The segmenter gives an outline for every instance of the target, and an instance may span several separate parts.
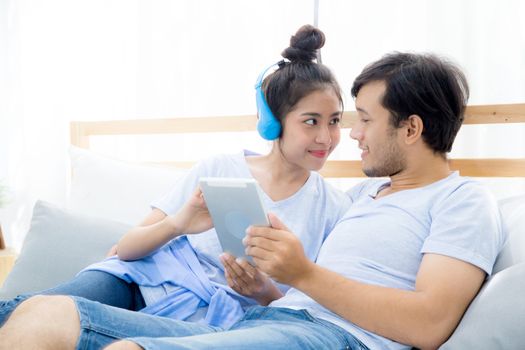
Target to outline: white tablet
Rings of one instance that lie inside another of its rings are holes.
[[[249,225],[258,226],[270,226],[266,212],[261,197],[260,189],[256,180],[243,178],[222,178],[208,177],[199,179],[200,186],[223,250],[231,254],[236,257],[246,257],[245,250],[242,240],[245,236],[245,231]]]

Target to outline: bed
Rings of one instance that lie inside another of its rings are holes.
[[[239,138],[239,148],[254,135],[256,115],[197,118],[182,118],[81,122],[71,122],[71,180],[68,204],[66,209],[40,200],[35,204],[31,225],[16,263],[0,290],[0,299],[10,298],[20,293],[44,289],[68,279],[83,267],[104,257],[106,252],[126,230],[143,217],[149,210],[149,202],[164,192],[195,163],[191,159],[162,159],[127,161],[93,151],[93,144],[97,138],[119,138],[137,135],[151,137],[194,138],[198,135],[246,135]],[[457,329],[441,349],[519,349],[525,348],[525,333],[521,329],[525,321],[525,300],[522,295],[525,285],[525,191],[499,200],[500,208],[509,231],[509,240],[497,260],[494,271],[470,306]],[[451,159],[451,167],[465,176],[488,178],[525,178],[525,158],[473,158]],[[465,125],[525,123],[525,104],[468,106],[466,114]],[[341,159],[328,161],[321,173],[331,180],[359,179],[364,177],[358,160]],[[342,128],[349,129],[356,117],[355,112],[344,113]],[[129,148],[129,141],[105,142],[96,142],[116,148]],[[132,153],[137,153],[137,147],[133,146]]]

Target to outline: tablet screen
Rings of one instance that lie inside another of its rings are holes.
[[[257,226],[269,226],[267,215],[262,202],[260,189],[255,179],[235,178],[200,178],[199,183],[214,224],[219,240],[224,251],[229,253],[236,257],[246,257],[245,250],[242,240],[245,236],[245,232],[248,226],[252,225]]]

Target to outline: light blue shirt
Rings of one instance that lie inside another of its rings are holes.
[[[262,199],[267,210],[276,214],[298,237],[302,242],[306,256],[314,262],[323,242],[349,207],[351,202],[349,197],[329,184],[316,172],[311,172],[307,181],[298,191],[286,199],[274,201],[262,190]],[[132,262],[126,262],[115,259],[93,265],[88,268],[125,276],[138,284],[149,310],[155,310],[154,305],[162,304],[165,313],[162,315],[180,319],[189,319],[182,316],[177,306],[168,308],[165,301],[174,293],[180,293],[179,283],[173,281],[175,268],[187,269],[181,265],[180,260],[165,247],[146,258]],[[178,182],[171,191],[151,205],[169,215],[176,213],[187,200],[196,188],[200,177],[231,177],[252,178],[245,157],[254,154],[245,151],[236,154],[214,156],[196,165],[183,180]],[[245,308],[256,303],[251,299],[241,296],[227,286],[222,265],[218,257],[222,251],[215,229],[196,235],[188,235],[187,238],[201,266],[203,273],[200,277],[205,276],[208,280],[205,284],[210,284],[218,290],[225,290],[231,298]],[[199,314],[209,319],[214,319],[208,310]],[[284,293],[289,288],[284,285],[277,285]],[[207,302],[203,301],[197,308],[207,307]],[[192,321],[200,321],[193,317]]]
[[[317,264],[351,279],[369,284],[414,291],[417,272],[424,254],[431,253],[449,256],[472,264],[490,274],[496,257],[504,242],[505,236],[496,202],[485,188],[473,180],[452,173],[447,178],[424,187],[397,192],[378,199],[374,199],[380,189],[389,184],[387,180],[368,180],[349,191],[353,204],[340,222],[324,243],[317,259]],[[323,307],[302,292],[292,289],[283,297],[270,305],[298,309],[307,309],[312,315],[331,322],[347,330],[371,349],[409,349],[410,347],[371,333],[349,322]]]
[[[108,272],[119,277],[129,283],[134,282],[143,287],[157,287],[160,281],[170,281],[164,283],[169,285],[168,293],[162,295],[154,302],[143,308],[140,312],[179,319],[195,321],[209,325],[228,328],[245,314],[240,302],[229,294],[226,286],[214,283],[208,279],[192,247],[189,243],[185,235],[165,245],[153,254],[142,259],[128,262],[123,262],[115,256],[107,259],[100,263],[92,265],[88,268]],[[171,269],[157,269],[158,264],[163,262],[169,263]],[[199,312],[199,318],[195,320],[194,314],[202,308],[203,312]]]

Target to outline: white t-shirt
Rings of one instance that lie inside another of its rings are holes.
[[[306,256],[314,262],[323,242],[352,203],[346,194],[329,184],[316,172],[311,172],[307,181],[298,191],[286,199],[274,201],[262,190],[262,199],[267,210],[277,215],[289,229],[298,236],[303,245]],[[158,208],[168,215],[174,214],[179,210],[196,188],[200,177],[228,177],[253,178],[246,162],[246,157],[255,154],[245,151],[230,155],[220,155],[211,157],[197,164],[184,179],[176,184],[170,192],[160,199],[152,203],[152,207]],[[212,282],[223,285],[227,285],[219,258],[222,251],[215,229],[200,234],[187,236],[192,246],[196,252],[206,273]],[[140,288],[147,304],[151,303],[155,297],[151,288]],[[242,298],[241,302],[246,306],[254,303],[250,300]],[[283,285],[277,285],[284,293],[290,287]],[[157,268],[169,268],[169,263]]]
[[[369,284],[414,291],[416,276],[424,253],[433,253],[453,257],[475,265],[490,274],[495,260],[504,243],[505,236],[496,202],[485,188],[473,180],[453,173],[446,178],[424,187],[397,192],[375,200],[378,191],[388,184],[388,180],[367,180],[349,191],[353,204],[326,240],[317,258],[317,264],[351,279]],[[400,344],[362,329],[325,308],[303,293],[291,288],[284,297],[270,305],[298,309],[306,309],[314,316],[331,322],[347,330],[371,349],[410,349],[407,345]]]

